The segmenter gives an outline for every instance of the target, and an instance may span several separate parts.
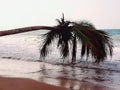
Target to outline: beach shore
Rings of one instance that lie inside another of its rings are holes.
[[[41,62],[31,62],[18,60],[8,59],[2,59],[1,57],[0,62],[0,90],[70,90],[68,89],[73,90],[119,90],[119,85],[111,86],[113,85],[108,86],[107,84],[101,84],[104,83],[103,79],[95,78],[100,82],[90,81],[87,75],[86,78],[88,78],[88,80],[83,77],[80,81],[79,79],[81,77],[78,76],[82,76],[83,73],[84,77],[86,75],[84,72],[80,72],[80,74],[78,73],[80,70],[78,67],[76,70],[72,68],[70,67],[64,67],[56,65],[49,64]],[[79,77],[78,79],[75,79],[69,78],[69,75],[73,74],[73,76],[75,72],[76,74],[77,72],[76,77]],[[68,73],[68,71],[69,69],[70,73]],[[89,75],[90,75],[90,73],[86,73]],[[95,80],[93,79],[92,79],[90,80]]]
[[[74,89],[69,89],[62,87],[60,87],[52,85],[47,84],[40,82],[35,81],[35,80],[24,78],[12,78],[4,77],[0,77],[0,90],[72,90]],[[116,90],[118,89],[109,88],[102,86],[97,85],[90,83],[86,82],[88,83],[85,82],[80,84],[84,84],[82,86],[80,85],[81,86],[80,90]]]
[[[39,82],[29,79],[17,78],[10,78],[0,77],[0,90],[68,90],[68,89],[61,87],[54,86]]]

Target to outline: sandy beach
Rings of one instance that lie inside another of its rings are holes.
[[[50,85],[43,83],[35,81],[36,80],[21,78],[12,78],[4,77],[0,77],[0,90],[72,90],[74,89],[69,89],[65,88],[52,85]],[[80,90],[116,90],[118,89],[108,88],[103,86],[95,85],[91,83],[84,83],[86,82],[80,84],[81,88]]]
[[[73,73],[71,72],[76,73],[74,69],[73,70],[70,70],[73,68],[68,67],[64,67],[64,68],[60,66],[48,64],[47,63],[37,62],[20,61],[11,59],[0,59],[0,90],[70,90],[68,89],[73,90],[119,90],[119,85],[112,85],[110,86],[103,84],[103,80],[98,78],[99,82],[90,82],[89,77],[87,76],[88,80],[83,77],[82,76],[82,73],[84,77],[86,74],[83,72],[80,73],[81,75],[76,76],[76,77],[80,76],[84,79],[83,80],[79,80],[73,79],[69,77],[70,75],[68,72],[69,69],[71,74]],[[87,74],[90,75],[90,73]],[[78,72],[78,67],[77,70]]]
[[[37,63],[26,62],[26,63],[23,61],[18,61],[10,59],[11,60],[7,59],[0,59],[0,90],[69,90],[66,88],[53,85],[45,84],[46,83],[36,81],[38,77],[37,77],[38,75],[33,76],[30,74],[31,75],[27,74],[31,69],[31,71],[36,70],[40,67],[36,68],[36,67],[32,69],[33,68],[29,68],[29,66],[25,66],[29,63],[29,65],[33,65],[31,64],[38,66],[40,65]],[[19,67],[16,67],[17,66]]]
[[[16,78],[8,78],[0,77],[0,90],[69,90],[61,87],[59,87],[50,85],[38,82],[30,79]]]

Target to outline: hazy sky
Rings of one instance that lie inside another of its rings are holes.
[[[62,13],[64,13],[66,18],[74,21],[83,20],[87,20],[93,23],[98,29],[100,28],[104,29],[105,28],[120,28],[120,0],[0,0],[0,29],[6,29],[22,27],[26,26],[37,25],[54,25],[56,24],[55,20],[56,18],[60,18]]]

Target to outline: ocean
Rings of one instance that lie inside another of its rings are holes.
[[[40,56],[39,51],[41,48],[43,40],[42,34],[46,33],[48,31],[43,30],[43,31],[41,30],[39,31],[35,31],[18,34],[5,36],[0,37],[0,43],[1,41],[0,48],[0,57],[3,58],[10,58],[18,60],[38,61],[41,60]],[[119,56],[120,48],[119,50],[120,46],[120,29],[105,29],[104,31],[108,33],[112,39],[112,41],[114,45],[113,51],[113,55],[112,58],[108,56],[107,60],[104,61],[119,61],[120,59],[120,54]],[[63,63],[63,59],[61,59],[59,51],[56,46],[55,41],[50,47],[50,53],[46,58],[44,61],[51,63],[61,63],[59,62]],[[69,61],[70,57],[69,56],[67,60],[64,60],[64,63],[71,62]],[[77,54],[77,58],[79,62],[80,57],[80,56],[81,55]],[[80,52],[80,48],[79,47],[80,45],[78,45],[78,50],[77,52],[79,53]],[[56,57],[53,56],[58,56]],[[53,61],[50,60],[52,59]]]
[[[47,73],[47,75],[43,74],[45,73],[40,73],[41,75],[39,76],[43,77],[47,77],[48,80],[54,79],[57,78],[64,78],[76,80],[80,81],[82,80],[94,83],[108,87],[113,88],[119,89],[120,87],[120,54],[119,56],[120,50],[120,29],[105,29],[104,31],[108,33],[112,39],[113,41],[114,46],[113,51],[113,56],[111,57],[107,56],[109,57],[103,62],[99,64],[91,63],[84,62],[84,61],[80,63],[79,60],[79,55],[77,55],[77,59],[79,63],[75,64],[73,68],[73,66],[67,66],[61,65],[61,63],[65,63],[65,64],[70,62],[70,58],[66,59],[65,60],[61,59],[60,54],[56,48],[56,46],[55,41],[51,46],[54,48],[50,48],[50,52],[51,52],[45,60],[42,60],[40,57],[39,51],[41,47],[43,41],[42,34],[46,33],[47,31],[43,30],[45,31],[39,30],[41,31],[35,31],[18,34],[5,36],[0,37],[0,58],[3,59],[4,59],[10,63],[10,61],[11,59],[17,61],[24,61],[29,63],[30,62],[36,62],[40,63],[45,62],[44,64],[45,64],[47,68],[48,69],[50,68],[52,70],[50,71],[46,71]],[[78,90],[78,86],[73,86],[73,88],[74,90]],[[56,65],[58,66],[57,69],[56,69],[52,67],[56,67]],[[32,67],[34,68],[33,64],[31,68],[31,72],[32,72]],[[50,67],[49,67],[46,65],[50,64]],[[56,82],[51,84],[55,84],[56,86]],[[78,48],[78,50],[79,52],[80,48]],[[52,71],[55,73],[50,73]],[[49,81],[45,83],[50,83]],[[66,86],[64,87],[70,87],[68,86],[70,85]],[[58,69],[58,68],[60,68],[62,69]],[[55,74],[55,75],[52,74],[56,73]],[[14,62],[13,60],[12,63]],[[28,70],[29,71],[30,73],[30,70]],[[53,66],[51,66],[52,64]],[[3,73],[2,71],[1,73]],[[3,63],[3,60],[2,61]],[[49,79],[48,78],[49,76]]]

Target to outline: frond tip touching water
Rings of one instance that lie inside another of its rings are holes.
[[[41,51],[41,55],[42,57],[46,57],[49,51],[49,50],[48,46],[55,40],[53,39],[57,39],[58,41],[57,45],[60,50],[61,54],[62,57],[65,58],[68,56],[69,56],[69,45],[71,45],[70,42],[72,42],[72,54],[71,52],[72,58],[72,62],[73,64],[76,60],[77,44],[79,41],[82,45],[81,50],[81,56],[82,58],[85,54],[87,57],[87,58],[91,55],[95,60],[95,62],[99,63],[107,58],[108,53],[112,56],[113,49],[112,51],[113,45],[111,41],[112,41],[109,35],[103,31],[99,30],[96,30],[96,29],[91,23],[83,21],[76,23],[78,22],[65,21],[64,16],[59,20],[57,18],[58,24],[58,25],[54,27],[56,28],[50,31],[46,34],[45,35],[44,43],[42,48]]]

